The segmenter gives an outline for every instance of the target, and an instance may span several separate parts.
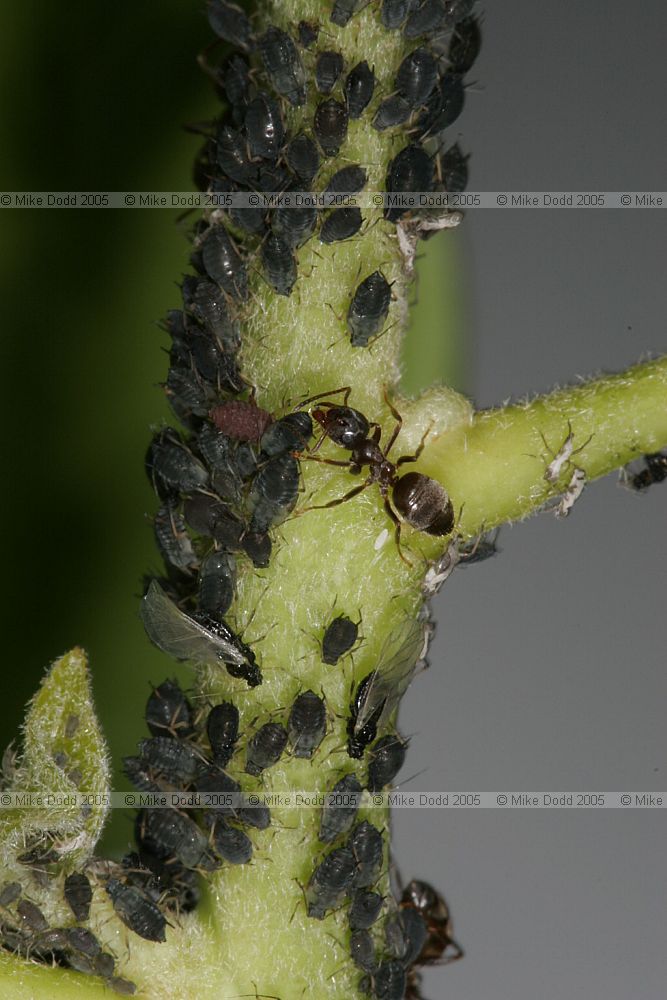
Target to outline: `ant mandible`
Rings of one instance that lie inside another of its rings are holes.
[[[416,462],[423,449],[428,430],[424,435],[415,453],[392,462],[388,457],[402,427],[402,418],[384,392],[385,402],[397,422],[385,450],[380,447],[382,430],[379,424],[369,421],[363,413],[346,405],[352,387],[343,387],[325,395],[343,394],[343,406],[324,400],[312,412],[312,416],[323,429],[324,434],[313,450],[317,449],[326,437],[350,452],[350,458],[345,462],[308,455],[311,460],[346,468],[353,474],[359,474],[364,466],[368,466],[369,474],[366,480],[342,496],[325,504],[311,506],[301,511],[332,508],[351,499],[373,484],[377,484],[383,498],[385,509],[395,526],[395,539],[401,559],[410,566],[410,562],[403,554],[400,543],[401,523],[398,514],[415,529],[436,536],[446,536],[454,527],[454,509],[448,494],[442,485],[424,474],[411,472],[399,476],[397,469],[402,465]],[[299,405],[303,406],[320,398],[314,396]]]

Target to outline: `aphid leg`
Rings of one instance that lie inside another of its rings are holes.
[[[323,464],[327,464],[336,466],[349,468],[351,464],[349,460],[332,460],[324,457],[316,456],[312,454],[302,456],[304,459],[319,462]],[[321,440],[323,440],[327,435],[325,434]]]
[[[339,505],[353,498],[360,493],[371,484],[367,480],[354,488],[343,496],[322,505],[313,505],[302,509],[293,516],[300,516],[308,511],[318,509],[328,509]],[[346,465],[349,463],[341,463]]]
[[[384,496],[384,502],[385,510],[395,525],[395,539],[399,555],[402,561],[408,566],[412,568],[413,564],[404,554],[401,544],[400,538],[401,534],[401,522],[391,506],[388,497]]]
[[[431,423],[422,436],[420,443],[416,451],[413,455],[403,456],[398,459],[395,464],[397,467],[403,464],[413,463],[417,461],[423,450],[427,438],[431,430],[432,425]]]

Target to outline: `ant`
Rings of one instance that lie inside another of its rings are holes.
[[[377,484],[384,501],[385,510],[395,526],[395,537],[400,557],[408,565],[412,565],[402,552],[400,541],[401,523],[398,514],[415,529],[436,536],[446,536],[454,528],[454,509],[448,494],[442,485],[424,474],[411,472],[399,476],[397,469],[404,464],[416,462],[422,452],[428,431],[424,435],[415,453],[392,462],[388,457],[402,427],[402,418],[384,393],[385,402],[397,422],[385,449],[380,448],[382,429],[378,423],[370,422],[363,413],[346,405],[352,387],[343,387],[329,394],[343,393],[343,406],[323,400],[311,414],[325,433],[313,450],[317,449],[326,437],[350,452],[350,458],[344,462],[308,455],[311,460],[346,468],[353,474],[358,475],[364,466],[368,466],[369,474],[365,480],[341,497],[324,504],[311,506],[301,511],[331,508],[351,499],[373,484]],[[305,401],[300,406],[316,400],[317,396]]]

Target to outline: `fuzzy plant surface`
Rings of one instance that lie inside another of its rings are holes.
[[[94,997],[116,993],[149,997],[418,998],[420,966],[458,955],[445,903],[435,889],[392,892],[389,817],[383,790],[393,782],[406,750],[395,726],[400,697],[425,658],[431,631],[427,603],[460,562],[493,551],[484,533],[548,507],[565,518],[589,481],[642,458],[632,482],[639,490],[667,477],[667,361],[661,359],[494,410],[476,412],[462,395],[440,384],[411,399],[401,397],[399,356],[418,240],[460,223],[458,211],[406,212],[383,196],[413,191],[454,194],[465,186],[465,158],[446,132],[463,108],[463,79],[478,50],[479,20],[466,0],[421,3],[295,0],[262,4],[252,17],[220,0],[207,7],[216,42],[201,59],[224,102],[220,118],[206,125],[195,175],[212,200],[192,232],[192,272],[182,281],[183,306],[166,317],[171,346],[164,388],[175,415],[173,428],[156,428],[146,460],[157,496],[154,526],[165,575],[148,583],[141,611],[148,635],[167,655],[193,663],[191,690],[167,681],[152,694],[146,715],[150,733],[124,767],[144,799],[136,821],[137,851],[120,862],[100,859],[95,848],[109,809],[109,763],[91,699],[86,655],[78,648],[54,663],[28,710],[21,750],[3,760],[4,794],[44,796],[43,805],[2,812],[0,993],[9,997]],[[304,192],[322,193],[345,168],[342,190],[372,195],[357,206],[310,207]],[[170,793],[232,796],[223,806],[158,804]],[[241,209],[229,205],[227,195],[258,196]],[[264,207],[269,192],[281,192],[282,203]]]

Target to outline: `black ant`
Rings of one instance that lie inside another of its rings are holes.
[[[397,470],[399,466],[417,461],[423,449],[428,430],[422,439],[414,455],[402,456],[394,463],[387,458],[402,428],[402,418],[384,393],[385,401],[397,423],[384,450],[380,447],[382,430],[379,424],[369,421],[362,412],[346,406],[324,401],[311,413],[325,433],[314,451],[325,437],[352,453],[347,461],[338,461],[309,455],[311,459],[333,465],[348,468],[352,474],[360,474],[362,467],[368,466],[369,474],[366,480],[341,497],[321,505],[315,505],[304,510],[331,508],[353,498],[375,482],[379,487],[387,514],[395,524],[395,537],[401,559],[410,566],[409,560],[403,555],[400,544],[401,522],[396,512],[413,528],[435,536],[446,536],[454,527],[454,509],[448,494],[440,483],[421,473],[409,472],[399,477]],[[334,391],[343,393],[343,404],[347,403],[351,390],[349,386]],[[319,397],[304,401],[301,406]]]

